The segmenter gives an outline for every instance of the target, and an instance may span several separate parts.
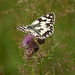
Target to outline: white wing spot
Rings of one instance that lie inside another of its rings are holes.
[[[39,21],[37,20],[32,23],[34,25],[39,23]]]
[[[49,17],[49,15],[45,15],[48,17]]]
[[[44,34],[44,30],[41,30],[41,33],[39,34],[43,35]]]
[[[53,24],[50,24],[50,26],[53,26]]]
[[[46,37],[49,37],[49,35],[46,35]]]
[[[45,22],[43,21],[39,22],[42,24],[45,24]]]
[[[35,29],[40,29],[40,27],[35,27]]]
[[[46,23],[51,23],[47,21],[46,21]]]
[[[51,34],[50,31],[49,34]]]
[[[51,19],[47,19],[47,21],[51,21]]]
[[[42,17],[41,16],[42,20],[46,20],[48,18]]]
[[[53,18],[53,16],[50,16],[50,18]]]
[[[39,25],[41,25],[41,28],[44,28],[42,29],[46,28],[46,25],[42,24]]]

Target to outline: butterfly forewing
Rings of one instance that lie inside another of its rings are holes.
[[[41,17],[36,20],[31,24],[36,31],[38,31],[41,36],[39,36],[39,38],[43,38],[42,39],[47,37],[51,35],[52,34],[54,30],[53,25],[55,21],[55,14],[54,13],[50,13]]]
[[[47,26],[50,26],[50,24],[54,24],[55,20],[55,14],[54,13],[50,13],[48,14],[43,16],[39,18],[32,23],[32,25],[39,24],[46,23]]]

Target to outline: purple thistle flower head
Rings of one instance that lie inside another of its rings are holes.
[[[27,46],[27,44],[31,42],[33,40],[34,36],[32,35],[26,35],[24,41],[23,39],[23,44],[26,48]]]
[[[35,53],[39,48],[39,47],[35,41],[33,40],[34,36],[32,35],[26,35],[24,40],[23,41],[23,45],[25,46],[26,50],[26,54],[28,55],[32,55],[34,51]]]

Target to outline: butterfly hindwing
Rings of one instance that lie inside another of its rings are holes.
[[[54,13],[50,13],[48,14],[43,16],[34,21],[31,25],[23,26],[19,26],[18,29],[22,31],[33,35],[37,38],[44,39],[52,34],[54,30],[53,25],[55,21],[55,17]]]

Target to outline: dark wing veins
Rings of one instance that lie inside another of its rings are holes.
[[[34,29],[36,28],[35,27],[39,26],[38,27],[40,26],[36,25],[38,26],[35,25],[33,26],[29,26],[26,28],[30,30],[31,29],[35,31],[36,33],[40,35],[38,31]]]

